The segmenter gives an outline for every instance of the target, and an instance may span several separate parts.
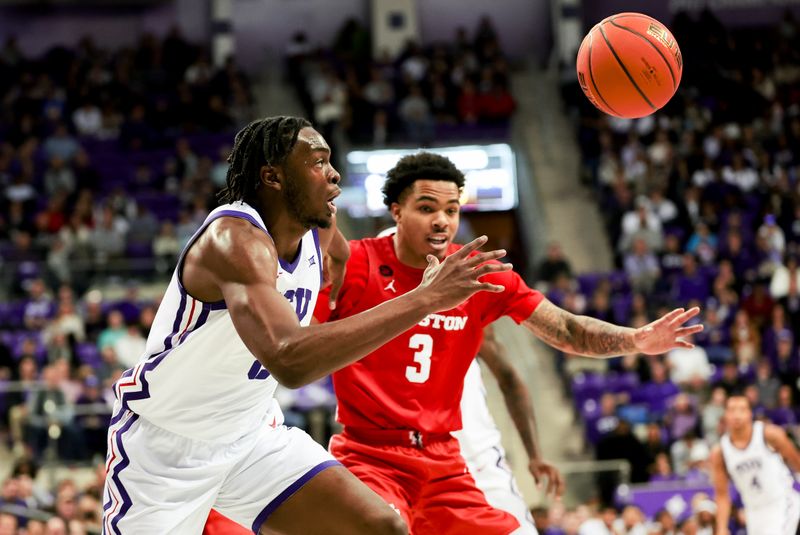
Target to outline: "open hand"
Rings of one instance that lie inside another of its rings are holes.
[[[423,278],[418,290],[425,293],[436,311],[450,310],[458,305],[479,291],[486,291],[496,293],[503,292],[505,287],[487,282],[482,282],[478,279],[486,274],[508,271],[512,268],[511,264],[505,264],[491,261],[504,257],[506,253],[504,249],[469,255],[487,242],[486,236],[481,236],[463,247],[440,263],[434,255],[428,255],[428,266],[423,274]]]
[[[682,338],[703,331],[703,325],[699,324],[688,326],[684,325],[687,321],[696,316],[701,310],[697,307],[687,310],[681,308],[675,309],[657,320],[636,330],[634,337],[634,342],[637,350],[642,353],[650,355],[661,354],[675,348],[694,348],[693,344]]]

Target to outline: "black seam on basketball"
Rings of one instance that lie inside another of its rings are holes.
[[[664,53],[660,50],[656,44],[636,30],[620,25],[616,23],[613,20],[608,22],[618,28],[626,30],[638,36],[648,43],[661,57],[664,61],[670,73],[672,79],[673,85],[673,90],[677,89],[677,84],[675,76],[673,71]]]
[[[616,115],[620,117],[622,116],[612,108],[603,97],[594,79],[591,58],[593,42],[593,38],[591,38],[589,43],[587,63],[591,82],[596,94],[606,107]]]
[[[599,29],[609,49],[626,75],[629,80],[640,95],[650,107],[654,110],[658,110],[658,108],[653,105],[641,89],[637,84],[613,48],[611,44],[601,26]]]

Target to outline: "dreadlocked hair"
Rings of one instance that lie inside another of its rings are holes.
[[[284,162],[296,143],[301,128],[313,126],[304,118],[288,116],[276,116],[253,121],[236,134],[233,148],[228,159],[229,167],[226,177],[226,185],[217,195],[220,204],[251,200],[260,184],[260,170],[263,165],[278,165]]]

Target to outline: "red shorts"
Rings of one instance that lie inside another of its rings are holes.
[[[347,430],[342,434],[332,436],[329,451],[346,467],[400,513],[406,521],[412,535],[438,535],[457,534],[508,535],[519,527],[519,522],[508,513],[491,507],[469,473],[456,439],[448,435],[429,440],[420,447],[410,445],[388,445],[378,440],[366,440],[360,434],[357,441]]]
[[[229,519],[225,516],[212,509],[206,522],[202,535],[251,535],[252,531]]]

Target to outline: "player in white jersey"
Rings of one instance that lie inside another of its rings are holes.
[[[330,147],[304,118],[276,117],[255,121],[237,134],[222,200],[225,204],[211,213],[181,255],[150,332],[145,356],[115,384],[116,402],[108,437],[103,532],[121,534],[199,534],[212,508],[256,533],[317,534],[406,534],[407,528],[395,512],[302,431],[282,426],[282,416],[272,396],[278,382],[293,388],[313,381],[355,361],[438,310],[450,309],[478,291],[502,291],[499,287],[477,280],[484,274],[508,270],[498,263],[485,263],[504,255],[504,250],[469,255],[487,240],[482,237],[441,263],[432,259],[419,288],[366,312],[338,322],[308,326],[322,280],[323,250],[327,249],[332,262],[342,266],[349,253],[344,239],[335,230],[335,204],[340,176],[330,163]]]
[[[462,429],[453,433],[459,443],[462,454],[477,486],[484,494],[489,504],[514,516],[520,523],[520,533],[537,534],[533,519],[506,460],[501,434],[488,408],[485,388],[478,359],[485,363],[498,382],[508,410],[529,457],[529,468],[537,483],[547,480],[546,493],[560,496],[564,489],[564,481],[557,469],[542,459],[531,398],[526,385],[505,355],[505,349],[495,336],[493,327],[489,326],[484,329],[484,339],[478,355],[469,368],[465,377],[461,403]],[[379,233],[378,238],[396,233],[396,227],[390,227]]]
[[[725,416],[726,432],[711,454],[712,479],[714,484],[717,504],[716,523],[716,535],[728,535],[731,510],[731,500],[729,494],[729,482],[733,482],[743,501],[748,535],[796,535],[800,519],[800,490],[793,473],[800,470],[800,455],[782,428],[768,423],[754,422],[748,399],[742,395],[731,395],[726,402]]]
[[[520,493],[515,480],[506,460],[500,432],[488,408],[485,388],[481,375],[481,369],[476,358],[472,363],[465,377],[461,403],[462,429],[452,434],[458,439],[462,454],[477,485],[492,506],[511,513],[520,522],[520,532],[532,535],[538,533],[527,505]],[[539,484],[547,479],[546,493],[559,496],[563,493],[564,483],[561,475],[556,468],[542,460],[531,399],[527,387],[505,354],[505,349],[495,336],[493,327],[489,326],[484,329],[484,338],[478,356],[488,367],[498,382],[508,410],[529,457],[529,470]]]

